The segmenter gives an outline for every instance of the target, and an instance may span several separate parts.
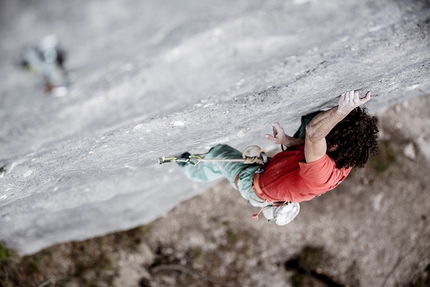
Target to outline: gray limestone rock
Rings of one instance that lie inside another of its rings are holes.
[[[0,0],[0,119],[2,123],[0,158],[1,173],[0,184],[0,240],[27,255],[58,242],[83,239],[145,224],[164,214],[178,203],[195,195],[209,185],[188,182],[173,165],[158,165],[157,157],[179,154],[187,150],[200,152],[217,143],[228,143],[240,149],[250,144],[270,145],[262,136],[271,131],[270,123],[281,121],[289,132],[293,132],[301,115],[335,105],[338,95],[347,90],[373,91],[374,98],[367,106],[372,111],[430,92],[429,2],[392,0],[373,1],[313,0],[234,1],[218,0],[208,3],[200,1],[137,1],[133,0],[63,1],[44,0],[28,2]],[[56,34],[66,53],[65,67],[71,82],[68,95],[60,98],[42,95],[42,78],[26,74],[19,66],[23,51],[48,34]]]

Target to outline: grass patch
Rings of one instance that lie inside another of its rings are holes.
[[[0,244],[0,287],[25,286],[37,286],[42,285],[48,282],[48,286],[53,286],[51,282],[55,282],[55,286],[113,286],[114,279],[118,274],[118,261],[120,252],[133,253],[138,251],[140,245],[150,231],[151,225],[145,225],[128,231],[120,232],[100,237],[78,242],[72,242],[56,245],[41,251],[33,255],[21,257],[15,252]]]
[[[285,262],[284,266],[286,270],[295,272],[291,277],[290,282],[293,287],[318,286],[325,284],[326,286],[339,287],[345,286],[333,280],[330,276],[323,273],[323,268],[324,264],[331,260],[331,256],[325,251],[323,247],[305,246],[300,253],[291,259]]]
[[[0,286],[5,287],[17,286],[8,280],[17,276],[18,272],[17,267],[20,263],[20,259],[16,252],[12,249],[8,249],[3,243],[0,243]]]
[[[397,162],[397,158],[395,149],[394,148],[391,143],[387,140],[381,140],[379,143],[379,151],[377,155],[375,156],[370,157],[369,162],[369,167],[378,173],[382,173],[388,170],[388,168]]]
[[[203,256],[203,250],[200,248],[195,248],[191,250],[189,255],[192,259],[193,261],[197,260]]]
[[[0,264],[12,256],[12,250],[11,250],[7,248],[1,243],[0,244]]]

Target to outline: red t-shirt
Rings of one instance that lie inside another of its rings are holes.
[[[326,154],[320,159],[311,163],[305,163],[304,146],[298,146],[293,149],[289,149],[283,152],[276,154],[270,161],[264,172],[259,175],[259,185],[263,192],[270,198],[280,201],[287,201],[298,202],[307,201],[332,189],[339,185],[347,176],[352,168],[346,168],[337,169],[334,161]]]

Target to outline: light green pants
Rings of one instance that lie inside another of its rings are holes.
[[[239,162],[201,162],[195,166],[188,164],[179,164],[180,167],[184,174],[190,179],[197,182],[208,181],[212,181],[225,177],[236,190],[235,179],[240,172],[238,183],[238,189],[242,197],[249,201],[253,206],[257,206],[259,207],[268,205],[268,203],[262,203],[260,199],[256,196],[254,191],[252,188],[254,175],[260,166],[247,164]],[[209,150],[209,152],[203,157],[206,159],[235,159],[242,158],[242,153],[239,151],[227,145],[217,145]]]

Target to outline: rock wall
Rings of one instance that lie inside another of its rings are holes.
[[[371,111],[430,92],[429,1],[318,1],[314,0],[268,1],[214,1],[209,5],[200,1],[145,1],[125,0],[56,2],[52,0],[22,2],[0,1],[0,97],[1,140],[0,165],[7,168],[0,181],[0,240],[27,255],[55,243],[83,239],[145,224],[164,214],[178,203],[204,190],[209,185],[188,182],[173,165],[158,165],[157,157],[179,154],[187,150],[200,152],[217,143],[228,143],[240,149],[254,143],[270,148],[269,143],[262,139],[263,134],[271,131],[270,124],[274,121],[281,121],[291,133],[302,114],[334,105],[339,94],[350,89],[373,92],[374,97],[368,106]],[[71,80],[69,95],[60,98],[44,95],[41,91],[42,79],[25,73],[19,67],[23,49],[50,33],[56,34],[67,54],[65,65]]]

